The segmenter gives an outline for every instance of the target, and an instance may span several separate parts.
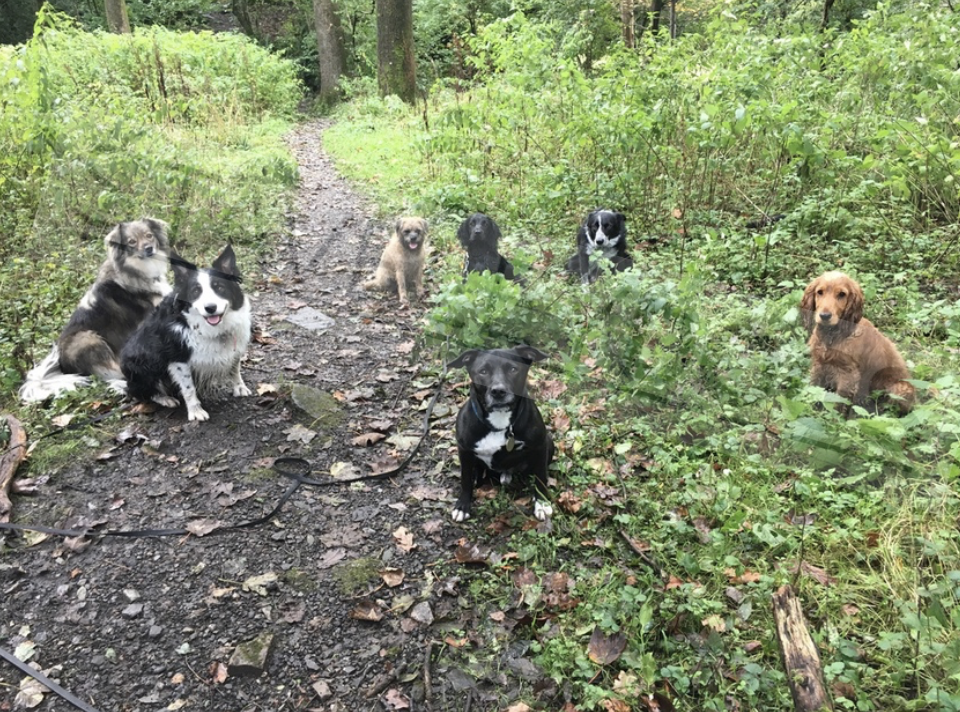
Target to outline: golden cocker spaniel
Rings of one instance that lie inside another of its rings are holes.
[[[864,296],[860,284],[842,272],[830,271],[818,276],[806,287],[801,303],[803,323],[810,335],[808,343],[811,359],[811,383],[834,392],[861,406],[872,405],[871,392],[884,391],[881,400],[894,402],[902,413],[910,412],[915,400],[915,388],[906,380],[911,377],[904,360],[894,344],[867,319],[862,317]]]

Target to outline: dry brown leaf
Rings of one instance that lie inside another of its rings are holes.
[[[566,490],[560,494],[556,501],[559,507],[564,511],[571,513],[575,513],[579,511],[583,504],[582,500],[570,490]]]
[[[351,441],[352,444],[356,446],[368,447],[384,439],[386,435],[379,432],[368,432],[355,437]]]
[[[487,564],[489,559],[490,549],[476,544],[468,543],[461,541],[455,552],[455,560],[461,564]]]
[[[416,342],[411,341],[407,341],[401,343],[396,346],[396,351],[401,354],[408,354],[412,352]]]
[[[385,584],[389,587],[396,587],[403,583],[405,575],[404,570],[397,568],[388,568],[380,571],[380,575]]]
[[[189,522],[186,526],[187,531],[198,537],[202,537],[220,528],[223,524],[220,520],[208,519],[201,519]]]
[[[371,599],[363,599],[357,603],[353,610],[350,611],[349,616],[354,619],[375,622],[377,622],[383,619],[383,612],[377,603]]]
[[[410,701],[403,693],[396,689],[389,689],[384,696],[383,702],[388,710],[401,710],[410,708]]]
[[[416,547],[413,534],[404,527],[400,526],[393,534],[394,540],[399,549],[405,552],[409,552]]]
[[[627,640],[625,633],[618,633],[608,635],[602,632],[600,628],[595,627],[588,645],[588,656],[590,660],[600,665],[607,665],[617,661],[626,648]]]
[[[339,547],[338,548],[330,549],[323,553],[317,563],[318,568],[322,569],[326,569],[331,567],[338,563],[346,557],[346,549]]]

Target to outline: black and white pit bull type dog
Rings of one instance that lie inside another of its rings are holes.
[[[610,261],[610,266],[618,272],[632,268],[634,263],[628,252],[627,243],[626,218],[621,212],[605,209],[600,209],[589,213],[584,223],[580,228],[577,235],[577,254],[568,259],[566,266],[568,272],[579,275],[583,284],[593,283],[601,274],[596,260],[603,258]]]
[[[527,374],[531,364],[547,358],[546,354],[533,347],[521,345],[512,349],[468,350],[447,365],[452,368],[465,367],[470,377],[470,396],[459,412],[456,425],[457,442],[461,471],[461,492],[452,512],[453,521],[462,522],[470,517],[475,485],[488,472],[500,474],[500,484],[510,484],[513,475],[533,477],[535,487],[534,514],[540,521],[552,516],[552,506],[546,498],[548,467],[554,456],[554,444],[536,405],[527,392]]]

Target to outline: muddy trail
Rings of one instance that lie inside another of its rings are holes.
[[[428,402],[439,387],[437,362],[420,363],[417,339],[422,304],[400,311],[395,298],[367,294],[357,287],[376,265],[388,225],[339,175],[320,147],[324,122],[303,123],[289,138],[300,166],[301,182],[289,231],[270,262],[259,265],[239,254],[258,332],[244,363],[244,379],[255,395],[211,404],[209,422],[188,423],[183,410],[125,414],[81,431],[79,447],[67,465],[49,474],[25,463],[20,476],[36,479],[36,493],[14,498],[14,522],[92,530],[89,537],[69,538],[27,532],[0,537],[0,647],[18,653],[97,711],[214,710],[221,712],[300,710],[499,710],[537,694],[559,710],[558,692],[528,658],[520,620],[492,624],[467,595],[471,577],[485,574],[484,557],[469,554],[469,541],[494,549],[503,533],[487,530],[482,519],[455,525],[449,513],[458,488],[452,417],[465,391],[446,383],[434,409],[430,433],[406,469],[389,478],[320,487],[300,485],[275,517],[254,526],[224,530],[225,526],[256,520],[271,511],[292,484],[272,467],[277,457],[308,459],[312,477],[348,479],[393,467],[415,446]],[[36,690],[17,669],[0,660],[0,709],[75,710],[57,693]],[[187,528],[192,533],[172,536],[104,537],[102,531]],[[56,442],[50,438],[37,444],[37,451]]]

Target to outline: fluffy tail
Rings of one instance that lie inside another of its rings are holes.
[[[37,403],[70,390],[89,384],[89,377],[73,374],[65,374],[60,370],[59,361],[59,351],[56,343],[48,355],[38,364],[27,373],[26,379],[19,391],[20,400],[24,403]]]

